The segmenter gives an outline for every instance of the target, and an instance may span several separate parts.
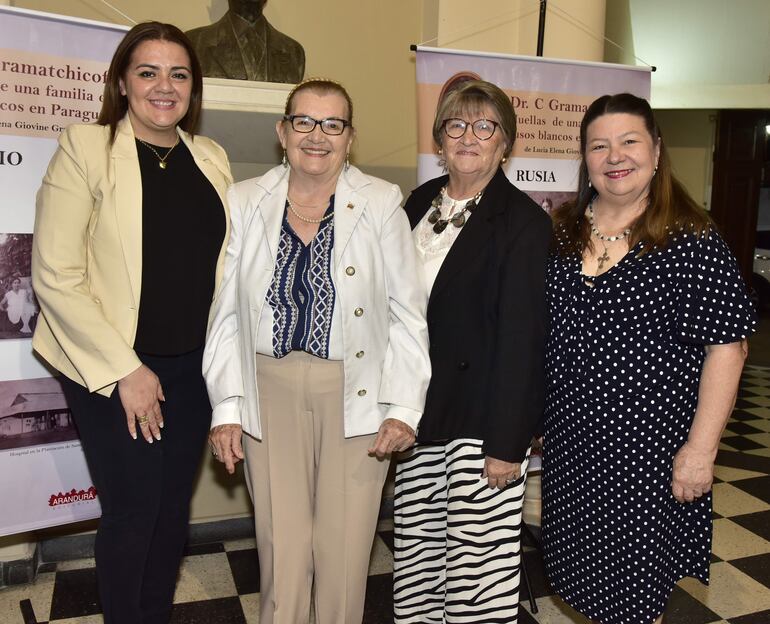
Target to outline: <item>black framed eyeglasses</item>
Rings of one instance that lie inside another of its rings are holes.
[[[285,115],[282,120],[290,122],[294,131],[301,133],[310,133],[315,129],[316,125],[320,125],[321,129],[325,134],[333,136],[342,134],[346,127],[352,126],[351,122],[343,119],[332,117],[318,120],[306,115]]]
[[[468,126],[470,126],[474,135],[480,140],[485,141],[491,138],[500,124],[494,121],[485,119],[479,119],[472,122],[468,122],[459,118],[450,118],[444,120],[442,124],[445,132],[450,138],[459,139],[464,135]]]

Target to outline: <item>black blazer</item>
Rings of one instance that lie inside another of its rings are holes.
[[[487,456],[511,462],[521,462],[542,417],[544,398],[544,356],[547,328],[545,289],[546,264],[551,236],[551,223],[548,215],[526,195],[510,183],[501,169],[488,185],[475,211],[455,241],[441,267],[431,291],[427,310],[432,376],[417,436],[418,441],[427,442],[463,438],[482,439]],[[448,178],[444,176],[427,182],[413,191],[405,205],[412,229],[420,221]]]

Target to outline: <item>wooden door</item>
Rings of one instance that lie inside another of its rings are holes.
[[[716,143],[715,147],[711,207],[711,215],[728,244],[734,253],[747,283],[751,283],[760,188],[763,182],[763,172],[767,155],[768,136],[765,129],[770,122],[770,111],[758,110],[721,110],[718,114]]]

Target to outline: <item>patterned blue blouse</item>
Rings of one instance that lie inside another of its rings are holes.
[[[266,303],[271,306],[273,313],[273,353],[276,358],[281,358],[294,350],[307,352],[318,357],[329,359],[329,342],[335,298],[335,291],[332,275],[334,231],[333,217],[321,222],[317,233],[309,245],[305,245],[289,224],[288,214],[285,208],[273,279],[266,296]],[[324,216],[332,214],[334,210],[334,196]]]

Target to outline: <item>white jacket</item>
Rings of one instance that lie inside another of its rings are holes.
[[[423,409],[430,373],[426,319],[427,295],[421,275],[408,221],[400,204],[402,197],[398,187],[363,173],[353,166],[340,174],[335,193],[333,278],[339,304],[344,350],[344,408],[345,438],[375,433],[385,417],[402,420],[416,430]],[[211,425],[240,424],[245,432],[261,440],[261,429],[255,362],[256,343],[267,291],[273,277],[288,187],[289,170],[279,165],[260,177],[234,184],[227,193],[231,217],[231,232],[226,254],[223,280],[215,298],[203,360],[203,370],[214,411]]]

